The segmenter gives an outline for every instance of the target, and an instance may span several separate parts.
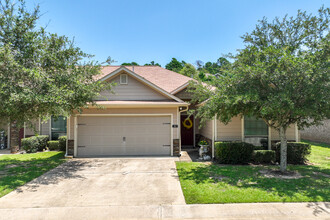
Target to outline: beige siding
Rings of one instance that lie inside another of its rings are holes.
[[[242,126],[241,117],[235,117],[226,125],[218,120],[217,123],[217,141],[233,141],[242,140]]]
[[[143,108],[128,108],[124,109],[118,108],[98,109],[93,108],[87,109],[86,109],[81,113],[84,114],[173,114],[173,119],[172,123],[177,125],[177,109],[176,107],[174,108],[147,108],[149,109]],[[75,117],[71,116],[69,122],[70,120],[70,132],[68,130],[68,136],[70,134],[69,140],[70,139],[74,139],[74,118]],[[178,134],[179,134],[178,130],[177,129],[179,128],[172,128],[173,132],[173,136],[174,140],[179,138]]]
[[[106,91],[101,92],[101,96],[95,99],[98,100],[112,100],[116,101],[121,100],[167,100],[169,99],[143,83],[134,78],[130,76],[128,76],[128,84],[120,84],[120,74],[110,81],[111,82],[118,84],[113,87],[113,93]]]
[[[31,136],[33,136],[37,133],[39,133],[39,120],[35,120],[33,123],[33,128],[29,127],[26,124],[25,131],[25,135],[26,137]]]
[[[295,125],[293,125],[289,127],[286,132],[287,138],[287,140],[291,141],[295,141],[296,140],[295,129]],[[272,128],[271,131],[271,139],[274,140],[280,140],[279,133],[278,131]]]
[[[187,91],[187,89],[183,89],[183,90],[175,94],[175,96],[183,100],[190,100],[192,98],[192,94]]]
[[[208,138],[212,140],[213,126],[212,127],[213,120],[207,120],[203,126],[199,129],[199,134],[203,135],[203,136]]]
[[[42,122],[41,123],[41,135],[50,135],[50,118],[49,120]]]

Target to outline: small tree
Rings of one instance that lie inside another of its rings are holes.
[[[91,56],[81,51],[74,43],[66,37],[55,34],[47,33],[44,28],[37,28],[36,23],[40,15],[38,6],[31,12],[27,11],[23,0],[13,2],[9,0],[0,0],[0,98],[1,102],[0,115],[0,120],[6,123],[10,123],[11,137],[11,152],[18,152],[18,137],[19,129],[25,123],[29,124],[31,121],[40,117],[44,118],[51,115],[55,116],[71,114],[75,110],[80,110],[89,103],[94,103],[92,99],[100,93],[104,89],[109,89],[111,85],[99,82],[95,82],[94,76],[100,73],[100,66],[92,62],[86,62],[82,63],[82,60],[91,58]]]
[[[237,55],[231,57],[234,61],[230,68],[220,77],[211,82],[213,89],[207,88],[200,83],[194,86],[196,91],[194,101],[207,100],[203,106],[199,108],[197,116],[202,117],[203,120],[217,116],[222,122],[227,123],[235,116],[242,114],[255,116],[262,119],[271,127],[276,129],[279,133],[281,141],[281,157],[280,170],[285,172],[287,164],[287,145],[286,130],[291,124],[296,124],[300,127],[308,126],[319,123],[320,121],[330,117],[330,80],[329,65],[330,59],[329,8],[323,8],[319,9],[318,17],[299,11],[296,17],[277,18],[272,22],[268,22],[266,18],[260,21],[253,32],[243,35],[243,40],[246,45],[244,49],[238,51]]]

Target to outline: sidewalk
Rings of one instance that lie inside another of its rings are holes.
[[[21,219],[31,220],[38,219],[49,219],[92,220],[96,219],[100,220],[105,219],[223,219],[227,220],[238,219],[264,219],[262,220],[279,219],[301,220],[308,219],[330,219],[330,202],[325,203],[260,203],[224,204],[194,205],[169,205],[129,206],[106,206],[84,207],[63,207],[41,208],[32,208],[0,209],[0,219],[12,220]]]

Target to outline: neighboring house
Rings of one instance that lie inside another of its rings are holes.
[[[72,116],[67,119],[67,132],[68,140],[67,155],[72,155],[76,157],[87,157],[121,155],[157,155],[176,156],[181,154],[181,148],[196,146],[199,139],[206,139],[210,144],[213,157],[214,155],[214,141],[248,141],[257,145],[265,144],[270,146],[272,142],[279,141],[279,136],[276,131],[267,127],[263,121],[245,117],[235,117],[227,126],[217,120],[208,120],[203,127],[199,128],[199,119],[192,117],[188,118],[187,110],[197,108],[189,104],[191,96],[187,91],[187,87],[192,79],[172,71],[156,66],[107,66],[102,68],[102,73],[95,80],[117,83],[112,92],[108,91],[102,92],[100,96],[95,98],[97,104],[104,107],[102,109],[92,106]],[[288,140],[299,141],[299,134],[296,126],[292,126],[287,131]],[[40,132],[44,135],[43,128],[48,125],[38,123]],[[48,133],[54,136],[51,132],[54,121],[50,123]],[[25,135],[31,135],[26,130]]]
[[[309,128],[304,128],[304,129],[300,131],[301,135],[301,138],[304,139],[312,141],[327,143],[330,143],[330,120],[324,120],[323,122],[322,120],[322,125],[307,127]]]

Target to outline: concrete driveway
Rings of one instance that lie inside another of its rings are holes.
[[[1,208],[36,208],[59,207],[113,206],[173,205],[186,204],[184,199],[174,162],[178,158],[147,157],[145,158],[110,158],[88,159],[73,159],[50,171],[29,183],[8,194],[0,199]]]

